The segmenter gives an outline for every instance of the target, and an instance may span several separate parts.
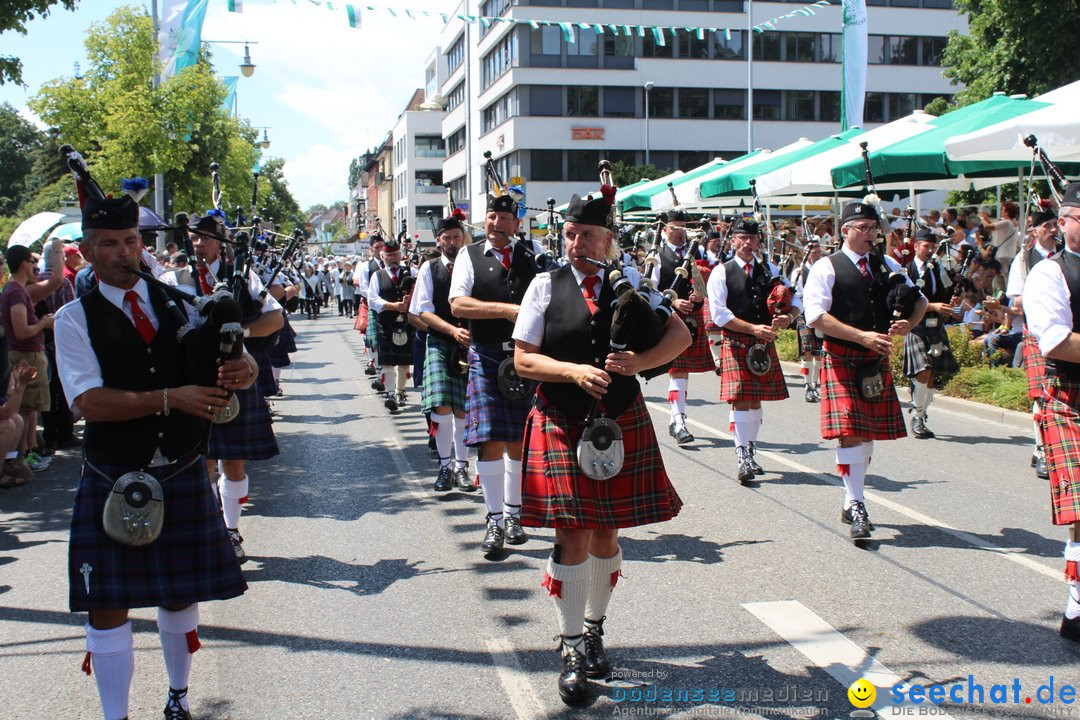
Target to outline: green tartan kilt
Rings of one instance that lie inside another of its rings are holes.
[[[447,406],[464,412],[467,384],[467,374],[462,375],[452,372],[450,368],[450,356],[454,343],[441,338],[429,332],[427,336],[422,392],[422,408],[426,413],[437,407]]]

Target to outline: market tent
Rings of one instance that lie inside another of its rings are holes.
[[[12,234],[8,241],[8,246],[17,245],[29,246],[43,238],[47,232],[65,220],[67,216],[56,212],[43,212],[34,215],[21,223]]]
[[[616,207],[619,207],[618,203],[624,199],[629,194],[633,193],[636,188],[639,188],[652,181],[648,179],[642,179],[618,189],[616,195]],[[538,226],[543,228],[546,227],[548,216],[548,210],[543,210],[534,215],[533,217]],[[559,205],[554,208],[557,214],[562,215],[569,205],[569,201]]]
[[[636,189],[633,194],[624,201],[622,207],[623,211],[628,213],[632,212],[649,211],[653,209],[653,199],[667,192],[669,181],[677,186],[683,182],[693,179],[713,170],[731,164],[720,158],[716,158],[712,161],[686,172],[678,171],[650,182]]]

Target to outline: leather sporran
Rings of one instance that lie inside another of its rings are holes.
[[[408,333],[404,326],[398,326],[392,331],[391,340],[395,347],[403,347],[407,345],[409,341]]]
[[[756,376],[765,376],[771,369],[771,358],[768,350],[768,346],[762,343],[756,343],[749,348],[746,358],[746,365],[750,373]]]
[[[860,366],[857,370],[858,385],[861,396],[865,399],[874,399],[881,396],[884,391],[884,380],[883,376],[884,372],[880,361],[873,361],[875,362]]]
[[[577,445],[576,453],[579,466],[584,474],[589,478],[600,481],[607,480],[621,472],[624,462],[624,445],[622,430],[615,421],[603,416],[588,418],[583,425],[582,435]]]
[[[467,355],[467,349],[455,343],[448,354],[447,367],[449,374],[461,377],[467,376],[469,368],[469,363]]]
[[[521,400],[532,394],[534,390],[533,383],[519,375],[516,370],[513,355],[502,360],[499,366],[497,376],[497,384],[500,392],[504,398],[514,401]]]
[[[106,534],[112,539],[122,544],[137,547],[151,543],[158,538],[162,530],[164,518],[163,490],[157,478],[140,471],[126,473],[116,480],[106,500],[103,512],[103,523]]]

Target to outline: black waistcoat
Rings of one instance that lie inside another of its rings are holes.
[[[685,259],[680,260],[677,254],[670,249],[669,245],[665,242],[661,246],[659,253],[660,265],[660,273],[658,289],[661,291],[671,288],[676,276],[675,269],[681,265]],[[685,291],[678,298],[686,300],[689,296],[689,291]],[[688,252],[688,245],[684,245],[685,251]]]
[[[745,271],[734,258],[724,264],[725,277],[727,288],[727,307],[737,318],[752,324],[772,324],[766,304],[771,273],[767,267],[753,260],[752,278],[747,278]]]
[[[428,265],[432,280],[432,300],[434,308],[434,314],[451,325],[457,327],[461,326],[463,321],[452,314],[449,298],[451,275],[448,269],[439,257],[428,262]],[[453,340],[449,336],[429,328],[428,332],[436,337],[448,341]]]
[[[1070,307],[1073,321],[1072,332],[1080,332],[1080,257],[1065,251],[1051,260],[1060,266],[1070,294]],[[1047,358],[1047,373],[1053,375],[1064,375],[1075,381],[1080,381],[1080,364],[1055,359]]]
[[[177,336],[178,325],[167,310],[164,302],[152,287],[149,292],[153,309],[160,325],[151,346],[147,346],[126,314],[101,295],[99,288],[95,289],[81,298],[87,321],[87,332],[102,373],[104,387],[132,391],[147,391],[169,387],[175,388],[188,383]],[[86,456],[89,462],[145,468],[159,446],[166,458],[176,460],[205,452],[210,424],[174,408],[168,417],[157,414],[126,421],[86,423],[84,442]]]
[[[393,283],[389,270],[380,270],[376,273],[379,283],[379,297],[385,301],[395,303],[401,301],[403,297],[401,290],[401,282],[404,278],[407,271],[403,268],[398,268],[398,284]],[[380,318],[395,317],[401,313],[384,309],[379,313]]]
[[[941,278],[940,267],[935,259],[932,259],[924,265],[924,272],[921,276],[917,269],[915,259],[908,265],[907,272],[908,276],[930,303],[939,303],[951,301],[952,291],[944,285]],[[938,313],[927,311],[919,325],[925,325],[927,320],[941,317]]]
[[[520,242],[515,242],[509,272],[503,267],[500,254],[494,251],[489,255],[484,252],[486,243],[477,243],[466,248],[472,263],[474,280],[471,297],[483,301],[516,304],[520,304],[529,285],[537,272],[535,254]],[[471,342],[475,345],[500,345],[511,339],[514,323],[503,319],[470,319]]]
[[[570,264],[551,272],[551,299],[544,316],[545,326],[539,352],[562,361],[591,365],[602,368],[610,348],[609,344],[614,294],[606,278],[601,284],[597,312],[591,315]],[[538,389],[548,403],[570,418],[583,419],[593,400],[575,384],[543,382]],[[602,402],[604,413],[611,418],[618,417],[630,406],[640,391],[637,378],[612,374],[612,381]]]
[[[872,284],[867,281],[854,262],[842,251],[837,251],[825,258],[834,266],[835,279],[832,291],[832,302],[829,314],[843,323],[862,330],[884,333],[888,331],[891,323],[891,314],[886,304],[889,270],[881,257],[873,252],[868,255],[869,269],[874,278]],[[852,348],[865,350],[864,346],[827,335],[829,341]]]
[[[382,269],[381,264],[376,259],[372,259],[369,263],[369,272],[368,274],[369,282],[371,277]]]

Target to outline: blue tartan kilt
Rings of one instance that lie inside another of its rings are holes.
[[[465,403],[466,419],[464,441],[467,446],[476,446],[488,442],[507,442],[520,443],[523,439],[526,420],[533,403],[533,396],[526,396],[523,400],[512,401],[505,398],[498,389],[497,380],[498,366],[504,358],[512,356],[513,351],[506,351],[499,347],[483,347],[473,346],[468,350],[469,368]]]
[[[240,401],[240,413],[233,421],[222,425],[212,424],[207,457],[218,460],[243,460],[248,461],[268,459],[278,455],[279,451],[273,431],[270,415],[263,395],[257,381],[252,387],[236,393]]]
[[[287,312],[283,312],[284,325],[278,334],[278,341],[270,351],[271,366],[275,368],[282,368],[291,365],[290,353],[298,352],[295,342],[296,333],[289,321]]]
[[[104,478],[84,463],[74,506],[69,547],[69,607],[75,612],[97,609],[120,609],[162,606],[184,606],[196,602],[232,598],[243,594],[247,588],[208,477],[205,460],[202,455],[160,468],[150,468],[147,472],[160,479],[191,463],[177,475],[162,482],[165,518],[162,533],[154,542],[138,548],[116,542],[106,535],[102,520],[103,508],[116,478],[136,468],[106,465],[96,467],[109,478]]]
[[[451,371],[449,365],[450,354],[455,343],[441,338],[429,333],[427,337],[423,379],[422,408],[424,412],[432,411],[435,407],[445,406],[464,411],[466,406],[466,397],[467,377]]]
[[[378,314],[369,307],[367,311],[368,313],[368,320],[365,340],[367,348],[373,350],[377,350],[382,332],[378,320]]]
[[[276,392],[277,384],[274,379],[273,374],[273,367],[271,357],[272,351],[267,350],[251,354],[256,361],[259,369],[256,381],[259,391],[264,397],[274,395]]]

